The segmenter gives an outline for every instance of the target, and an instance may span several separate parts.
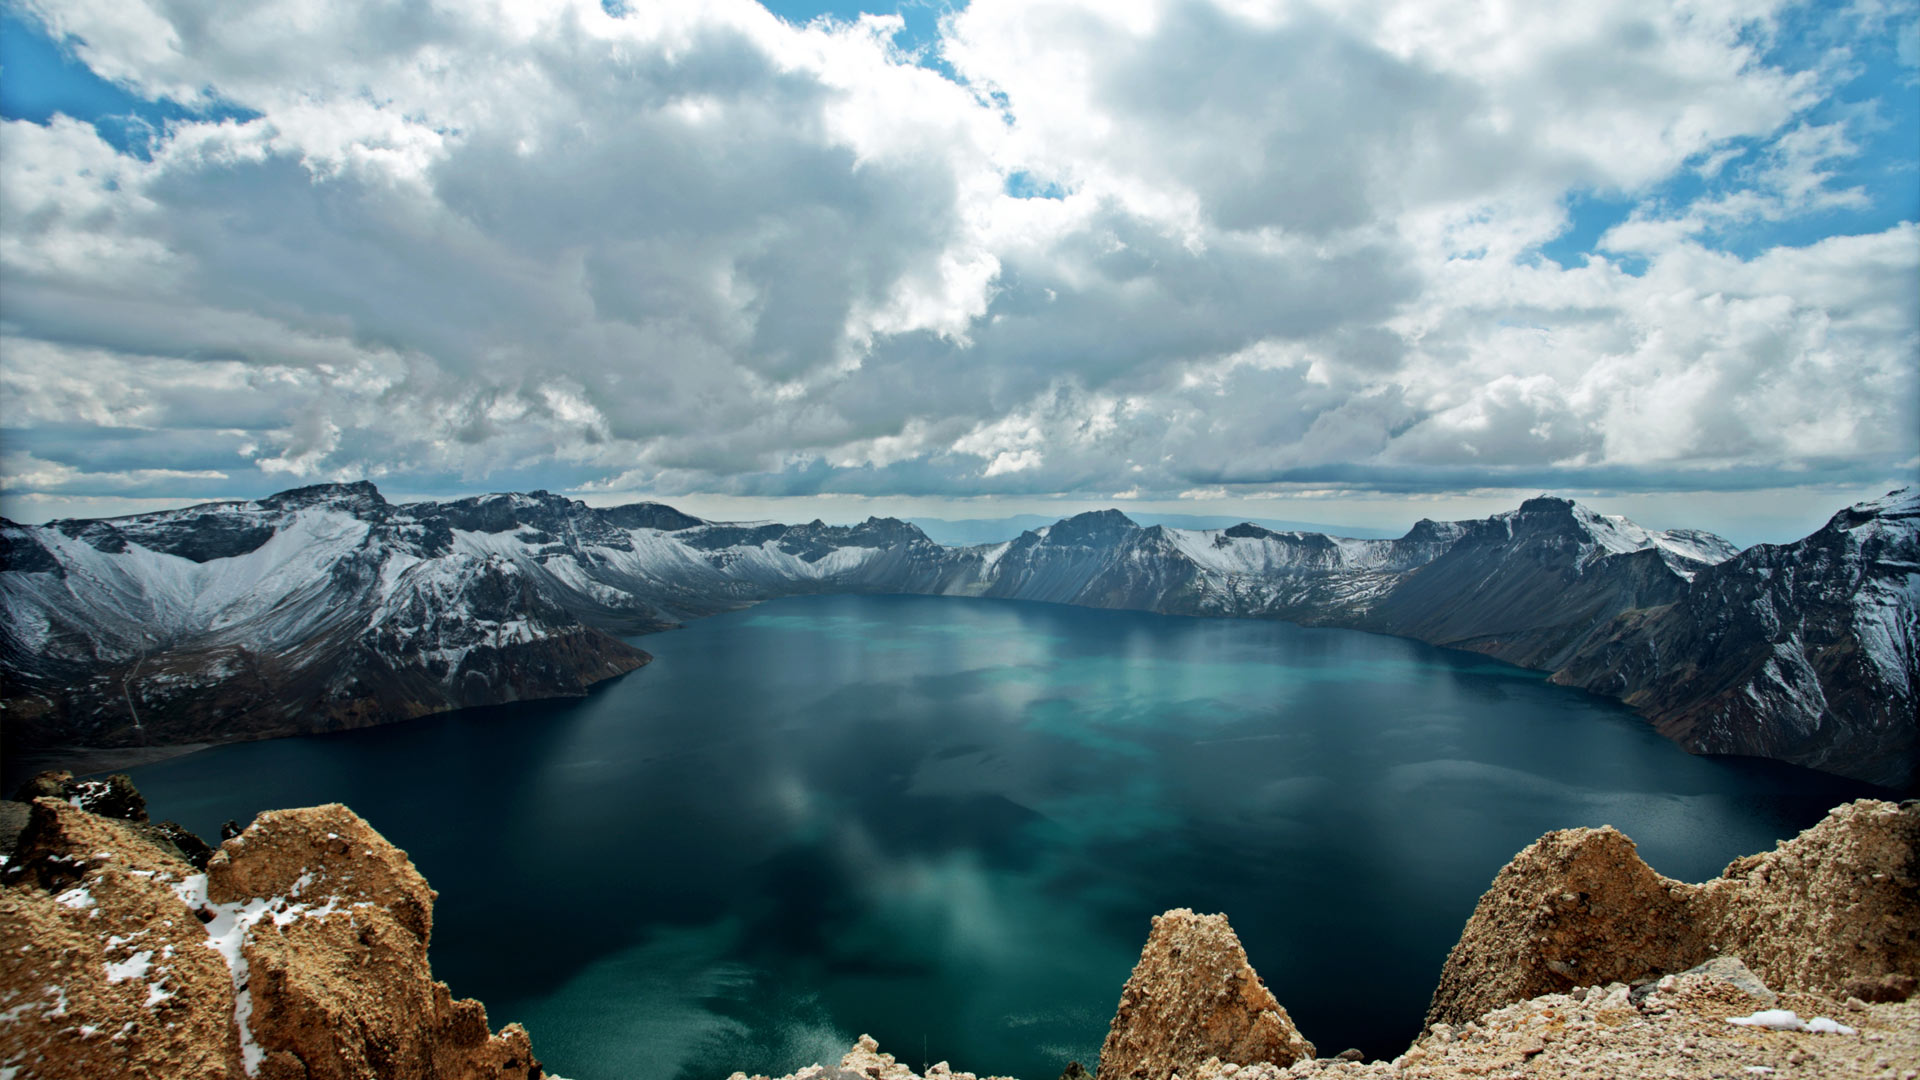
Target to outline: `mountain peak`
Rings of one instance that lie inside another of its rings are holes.
[[[1886,527],[1900,533],[1920,527],[1920,488],[1910,485],[1893,490],[1882,496],[1854,504],[1836,513],[1822,529],[1822,533],[1851,533],[1858,537],[1878,534]]]
[[[1891,491],[1880,497],[1855,504],[1841,513],[1887,518],[1892,517],[1907,517],[1920,515],[1920,487],[1907,485]]]
[[[1537,515],[1552,514],[1569,515],[1584,507],[1574,500],[1545,494],[1541,494],[1522,502],[1517,512],[1522,515]]]
[[[658,502],[642,502],[602,508],[597,511],[601,519],[618,528],[648,528],[671,532],[708,524],[705,520],[682,512],[667,504]]]
[[[1057,522],[1047,533],[1047,542],[1055,544],[1084,544],[1107,540],[1138,530],[1141,526],[1116,509],[1085,512]]]
[[[260,500],[260,505],[275,509],[297,509],[314,506],[333,506],[353,513],[385,508],[389,505],[372,482],[362,480],[353,482],[318,484],[286,490]]]

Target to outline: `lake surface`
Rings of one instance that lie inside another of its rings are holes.
[[[1351,1046],[1390,1058],[1416,1033],[1444,958],[1489,880],[1514,853],[1548,829],[1611,823],[1627,832],[1658,871],[1696,881],[1817,821],[1829,807],[1872,789],[1767,761],[1689,757],[1623,708],[1504,664],[1389,637],[1255,621],[1190,619],[999,601],[844,596],[786,599],[637,640],[657,661],[582,700],[478,710],[349,734],[233,745],[132,770],[153,811],[212,838],[222,821],[280,807],[344,801],[409,853],[439,892],[431,960],[456,995],[482,998],[495,1024],[523,1021],[548,1069],[579,1080],[719,1080],[736,1068],[779,1075],[816,1060],[833,1062],[862,1031],[912,1066],[945,1059],[962,1069],[1052,1080],[1071,1058],[1091,1066],[1152,915],[1175,905],[1228,913],[1258,971],[1323,1055]]]

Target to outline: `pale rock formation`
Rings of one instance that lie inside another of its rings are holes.
[[[427,961],[433,893],[405,855],[342,805],[268,813],[222,847],[201,875],[174,846],[132,822],[101,817],[54,798],[38,798],[0,889],[0,1074],[60,1080],[113,1076],[198,1080],[283,1080],[500,1080],[543,1076],[519,1025],[492,1034],[480,1003],[452,1000],[446,986],[433,980]]]
[[[1507,1004],[1584,985],[1642,981],[1692,967],[1716,956],[1736,956],[1770,987],[1841,998],[1904,998],[1920,969],[1920,805],[1863,800],[1834,809],[1825,820],[1769,852],[1735,860],[1720,878],[1697,886],[1662,877],[1640,860],[1631,840],[1611,828],[1562,830],[1548,834],[1515,857],[1494,879],[1446,962],[1427,1017],[1428,1024],[1459,1024]]]
[[[1538,997],[1485,1013],[1461,1025],[1437,1024],[1394,1060],[1352,1064],[1328,1059],[1298,1062],[1290,1068],[1209,1063],[1189,1080],[1278,1080],[1285,1077],[1313,1077],[1322,1080],[1456,1080],[1515,1077],[1539,1080],[1670,1078],[1674,1080],[1722,1080],[1730,1077],[1913,1080],[1920,1075],[1920,1002],[1889,1004],[1844,1003],[1789,991],[1774,999],[1803,1016],[1826,1016],[1856,1030],[1851,1035],[1769,1030],[1728,1023],[1762,1008],[1765,999],[1711,972],[1696,971],[1663,978],[1642,994],[1621,983]]]
[[[976,1077],[974,1073],[954,1071],[947,1062],[938,1062],[928,1067],[924,1076],[914,1073],[910,1067],[897,1061],[894,1055],[880,1051],[876,1040],[864,1033],[836,1067],[814,1064],[778,1080],[1011,1080],[1004,1077]],[[736,1070],[728,1080],[775,1080],[764,1076],[751,1076]]]
[[[1208,1058],[1288,1064],[1314,1055],[1314,1046],[1303,1037],[1252,967],[1224,915],[1198,915],[1183,907],[1154,918],[1146,947],[1122,992],[1119,1006],[1103,1046],[1097,1074],[1100,1080],[1167,1080],[1177,1073],[1186,1076]]]

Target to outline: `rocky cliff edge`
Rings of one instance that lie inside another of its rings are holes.
[[[494,1034],[480,1002],[456,999],[432,977],[427,958],[435,894],[405,854],[339,804],[265,813],[215,851],[176,841],[162,826],[89,812],[78,797],[35,797],[0,880],[0,1076],[54,1080],[118,1077],[164,1080],[539,1080],[544,1075],[523,1029],[511,1024]]]

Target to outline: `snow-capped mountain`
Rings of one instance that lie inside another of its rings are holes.
[[[1313,533],[1275,532],[1248,523],[1221,530],[1190,530],[1138,525],[1116,510],[1081,514],[1006,543],[962,550],[965,570],[945,592],[1191,615],[1280,617],[1299,622],[1347,625],[1407,573],[1443,553],[1465,531],[1467,524],[1423,521],[1399,540],[1356,540]]]
[[[123,519],[57,522],[43,528],[1,525],[0,662],[6,670],[5,735],[9,747],[63,744],[120,745],[196,741],[361,726],[463,706],[582,693],[587,684],[644,665],[647,654],[581,622],[547,595],[538,576],[513,560],[458,543],[444,515],[411,515],[386,503],[369,483],[294,490],[258,502],[217,504]]]
[[[1553,670],[1622,612],[1673,603],[1686,593],[1695,573],[1735,555],[1736,549],[1720,537],[1698,531],[1650,532],[1623,518],[1601,515],[1570,500],[1542,497],[1525,501],[1519,509],[1468,524],[1455,543],[1398,583],[1358,621],[1365,628],[1484,653],[1526,667]]]
[[[1673,604],[1631,613],[1610,624],[1556,672],[1553,680],[1621,698],[1647,716],[1662,733],[1697,752],[1767,756],[1899,788],[1920,787],[1920,702],[1920,490],[1909,488],[1842,510],[1817,532],[1793,544],[1756,546],[1697,574],[1690,588]]]
[[[1591,659],[1629,625],[1719,588],[1702,606],[1759,602],[1727,591],[1714,567],[1750,560],[1710,533],[1653,531],[1546,496],[1484,521],[1422,522],[1399,540],[1359,540],[1241,525],[1219,531],[1140,526],[1116,510],[1078,515],[996,545],[942,548],[909,523],[881,518],[850,526],[707,522],[654,502],[602,509],[540,491],[394,506],[367,483],[304,488],[267,498],[109,520],[0,525],[0,653],[9,746],[201,741],[360,725],[475,704],[570,694],[646,662],[646,654],[610,635],[643,632],[773,597],[820,592],[875,592],[997,597],[1179,614],[1268,617],[1402,634],[1549,670]],[[1823,593],[1833,604],[1891,612],[1874,648],[1911,673],[1913,599],[1891,579],[1865,575],[1855,595],[1839,582]],[[1819,699],[1853,709],[1875,696],[1882,658],[1816,669],[1837,681]],[[1819,765],[1844,772],[1853,767],[1836,757]],[[1903,527],[1911,565],[1912,513]]]

